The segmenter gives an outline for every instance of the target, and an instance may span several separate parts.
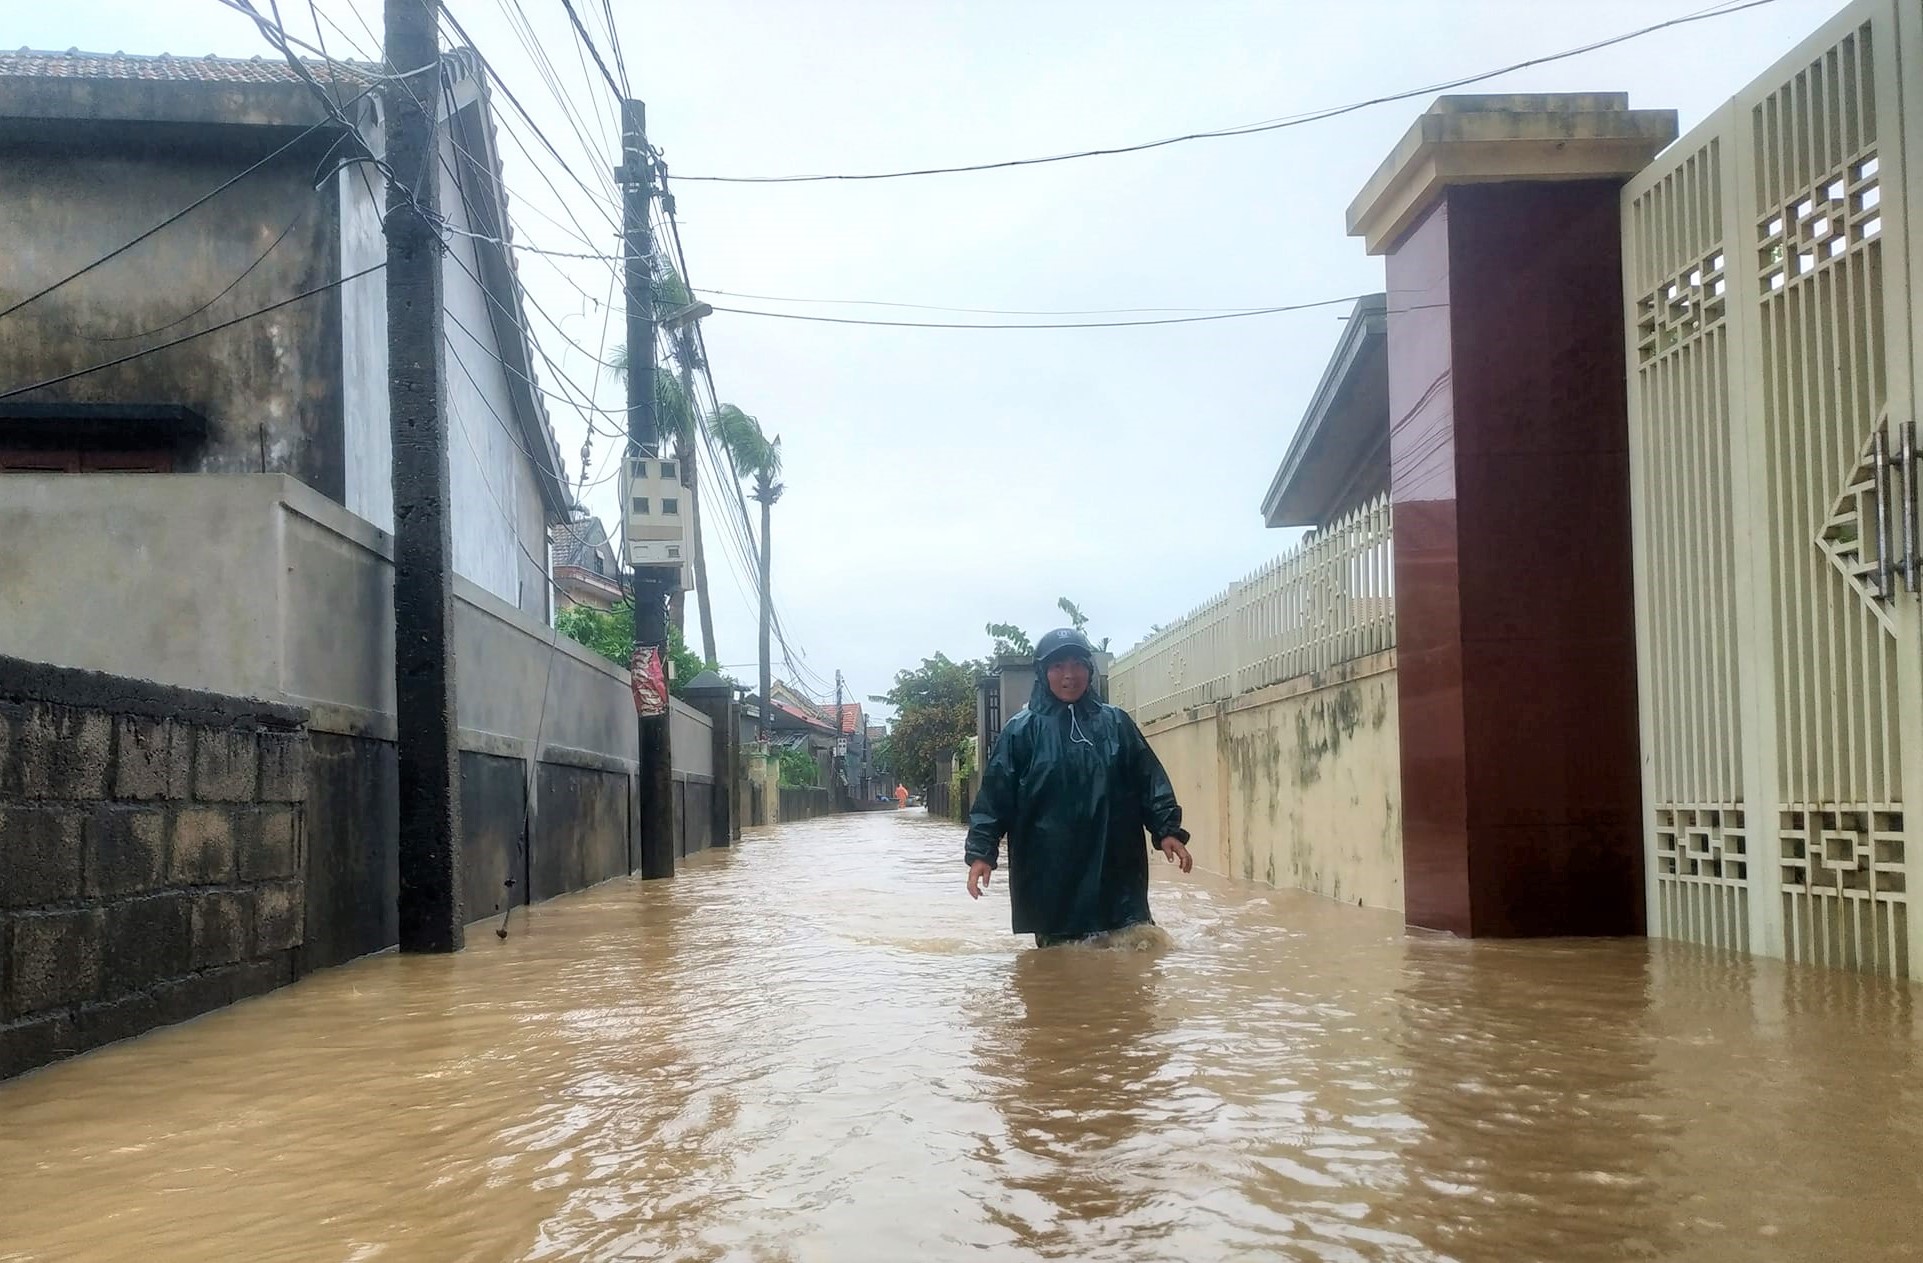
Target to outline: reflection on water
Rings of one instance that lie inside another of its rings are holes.
[[[459,958],[366,960],[236,1008],[0,1086],[0,1259],[498,1260],[515,1259],[870,1260],[1879,1259],[1923,1256],[1923,1092],[1914,991],[1897,985],[1641,943],[1471,943],[1402,933],[1397,917],[1157,870],[1153,904],[1172,942],[1036,949],[1008,934],[1004,892],[974,905],[963,894],[958,831],[912,812],[792,825],[690,863],[673,883],[618,883],[535,909],[505,944],[483,935]]]

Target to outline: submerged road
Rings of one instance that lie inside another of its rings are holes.
[[[478,931],[455,958],[369,957],[272,995],[0,1085],[0,1260],[859,1260],[1594,1259],[1789,1260],[1923,1257],[1923,1080],[1913,988],[1642,942],[1489,943],[1404,934],[1399,917],[1157,868],[1152,900],[1169,945],[1037,950],[1009,935],[1004,887],[977,905],[965,898],[958,827],[911,812],[825,819],[766,831],[687,863],[671,883],[616,882],[516,914],[508,941]]]

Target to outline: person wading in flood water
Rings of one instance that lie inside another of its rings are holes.
[[[1152,922],[1147,897],[1149,870],[1143,830],[1184,874],[1193,868],[1180,808],[1166,773],[1132,718],[1120,708],[1104,704],[1092,690],[1093,647],[1080,631],[1061,629],[1043,635],[1037,647],[1038,679],[1027,709],[1008,722],[996,743],[971,812],[965,852],[969,896],[978,900],[997,866],[1001,839],[1008,836],[1013,933],[1034,933],[1038,947],[1085,939]]]

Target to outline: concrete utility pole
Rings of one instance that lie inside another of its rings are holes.
[[[659,458],[662,443],[656,412],[656,361],[652,239],[650,216],[654,189],[653,166],[646,140],[644,102],[629,100],[623,102],[623,162],[614,175],[623,188],[628,365],[627,384],[628,458]],[[671,878],[675,864],[670,706],[659,716],[638,716],[639,762],[639,832],[641,871],[643,878]],[[678,565],[673,571],[637,567],[634,576],[634,645],[654,647],[666,674],[668,633],[667,601],[671,583],[678,582]]]
[[[771,636],[771,513],[773,501],[765,478],[758,489],[761,512],[761,555],[759,605],[759,681],[761,701],[758,729],[758,741],[765,747],[771,738],[772,697]]]
[[[398,945],[403,952],[453,952],[463,947],[460,785],[453,630],[451,506],[443,330],[442,242],[438,231],[438,165],[433,160],[439,102],[438,0],[385,0],[385,52],[398,78],[386,91],[386,158],[397,177],[387,188],[384,228],[388,252],[386,279],[392,449],[396,703],[399,804]],[[412,189],[402,182],[425,170],[430,176]]]

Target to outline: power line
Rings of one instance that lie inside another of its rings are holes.
[[[601,192],[581,179],[558,150],[488,58],[480,53],[478,44],[469,34],[454,14],[443,7],[441,13],[465,45],[474,52],[486,75],[494,81],[543,146],[592,199],[598,198]],[[620,231],[620,224],[606,206],[595,200],[594,205],[602,211],[616,231]],[[516,136],[517,143],[521,143],[520,138]]]
[[[1009,169],[1139,152],[1201,140],[1262,134],[1330,119],[1379,105],[1469,86],[1508,74],[1591,53],[1675,27],[1731,15],[1777,2],[1773,0],[1740,0],[1735,3],[1721,4],[1561,52],[1534,58],[1445,82],[1272,120],[1183,134],[1146,142],[1011,160],[878,172],[767,176],[681,175],[679,179],[715,183],[767,184],[872,181]]]
[[[145,231],[75,271],[18,300],[0,312],[1,320],[98,268],[176,223],[248,177],[261,170],[318,132],[335,124],[335,118],[329,117],[312,124],[275,150]],[[352,104],[375,90],[371,86],[346,103]]]
[[[621,83],[623,98],[632,97],[631,82],[625,62],[625,58],[611,0],[602,0],[602,6],[606,21],[610,46]]]
[[[529,345],[570,393],[565,395],[558,394],[543,387],[527,372],[507,363],[501,355],[450,313],[450,319],[468,339],[490,356],[510,375],[519,378],[542,396],[556,399],[582,412],[587,423],[590,435],[600,432],[593,422],[593,414],[600,412],[613,412],[618,410],[600,408],[592,402],[592,392],[581,387],[552,359],[527,327],[524,316],[517,311],[510,310],[501,302],[500,298],[481,286],[488,299],[507,321],[514,326]],[[587,189],[588,184],[579,177],[522,104],[489,61],[474,50],[485,71],[501,88],[503,93],[534,132],[537,140],[555,160],[559,161],[576,183]],[[734,544],[744,563],[739,569],[758,579],[758,556],[753,546],[752,531],[746,520],[745,503],[741,512],[740,535],[725,542]],[[537,71],[543,72],[563,109],[569,113],[571,123],[575,124],[577,137],[586,145],[586,138],[582,132],[578,113],[570,109],[571,101],[552,76],[552,66],[549,62],[544,70],[539,48],[530,48],[530,54],[535,57]],[[569,337],[561,325],[530,297],[523,294],[519,296],[522,302],[534,308],[568,345],[580,350],[592,360],[605,366],[607,362]],[[573,218],[567,199],[562,198],[551,177],[547,175],[537,157],[520,135],[518,129],[505,128],[532,161],[536,171]],[[492,236],[453,224],[441,217],[438,226],[451,233],[489,242],[511,249],[517,248],[517,244],[505,236]],[[286,34],[277,10],[272,22],[263,19],[256,13],[252,13],[272,42],[275,36],[282,36],[290,43],[301,43]],[[789,644],[784,629],[782,629],[783,647],[790,659],[789,665],[792,672],[798,676],[812,673],[805,667],[805,657]],[[544,464],[529,453],[518,437],[496,410],[490,408],[509,441],[533,464],[537,466]],[[473,217],[473,208],[459,169],[452,169],[456,185],[471,221]],[[490,168],[464,149],[450,132],[449,139],[463,158],[485,173]],[[618,466],[609,474],[591,484],[587,481],[593,471],[584,460],[580,490],[584,492],[588,485],[599,485],[620,471]],[[604,252],[586,257],[610,264],[610,276],[619,276],[612,264],[625,261]],[[455,257],[457,266],[479,286],[479,280],[457,250]],[[473,49],[473,41],[452,15],[447,16],[458,35]],[[710,482],[720,481],[718,461],[712,460],[708,464]],[[712,438],[702,426],[701,440],[710,445],[710,456],[714,455],[712,448]],[[472,369],[456,355],[462,369],[472,380]],[[382,170],[384,180],[393,182],[394,178],[392,171]],[[737,483],[733,489],[739,504],[740,487]],[[704,375],[709,377],[710,394],[712,395],[712,382],[704,364]],[[323,50],[324,61],[330,64],[334,61]],[[528,253],[542,254],[546,252],[530,247]],[[728,526],[737,525],[731,515],[723,514],[730,519]],[[247,1],[240,0],[232,6],[238,8]],[[611,316],[611,302],[606,312],[604,316]],[[288,51],[288,44],[282,44],[282,52]],[[443,158],[443,166],[454,166]],[[566,276],[564,270],[556,269],[561,275]],[[582,229],[577,219],[574,227]],[[318,87],[309,77],[310,85]],[[473,440],[464,433],[471,445]],[[555,251],[556,256],[564,252]],[[519,8],[518,0],[514,7]],[[443,83],[444,90],[449,86]],[[605,327],[603,341],[605,345]]]
[[[590,160],[590,169],[600,178],[596,185],[612,198],[615,193],[611,172],[597,160],[608,140],[606,115],[599,92],[588,93],[599,128],[599,135],[590,136],[591,129],[578,102],[564,84],[561,76],[520,0],[496,0],[526,52],[530,62],[559,106],[575,137]],[[580,58],[577,43],[577,63],[587,75],[586,62]]]
[[[209,310],[235,289],[271,255],[304,219],[311,204],[304,206],[267,248],[231,281],[210,299],[182,315],[161,325],[131,334],[101,337],[89,337],[82,335],[86,340],[106,343],[121,342],[154,336],[183,323]]]
[[[586,27],[582,22],[572,0],[560,0],[581,43],[588,51],[617,99],[625,100],[627,95],[621,84],[609,69],[598,48],[593,41]]]
[[[386,268],[384,260],[369,267],[228,320],[149,348],[28,385],[0,392],[0,401],[57,385],[131,362],[232,327],[336,288]]]
[[[838,306],[861,306],[985,315],[1058,316],[1194,313],[1252,312],[1263,309],[1256,305],[1176,306],[1148,306],[1092,309],[1007,309],[877,300],[801,297],[739,292],[703,287],[699,292],[705,295],[762,301]]]
[[[1098,329],[1191,324],[1287,313],[1355,303],[1363,294],[1309,302],[1200,315],[1115,321],[1022,323],[941,322],[927,321],[891,321],[815,315],[715,306],[714,311],[784,320],[858,326],[933,329],[1004,330]]]

